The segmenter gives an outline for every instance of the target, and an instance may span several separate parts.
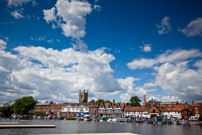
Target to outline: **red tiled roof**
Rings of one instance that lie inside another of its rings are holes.
[[[98,105],[89,105],[90,108],[94,108],[98,107]]]
[[[160,106],[161,105],[153,105],[149,107],[148,110],[153,107],[154,107],[160,111],[161,111]]]
[[[127,107],[127,105],[124,109],[124,111],[133,112],[143,112],[148,110],[150,108],[148,107],[139,106],[137,107]]]
[[[106,109],[110,103],[104,103],[104,108]]]
[[[197,107],[195,106],[200,106],[200,104],[198,103],[196,103],[192,106]]]
[[[60,107],[65,106],[68,104],[64,103],[59,103],[61,104],[52,104],[48,107],[62,108]]]
[[[163,112],[167,112],[180,111],[187,109],[190,109],[189,105],[181,104],[183,105],[176,105],[164,106],[160,106],[161,111]]]
[[[125,105],[124,103],[100,103],[97,107],[99,108],[100,105],[103,104],[103,105],[105,109],[106,109],[110,104],[113,110],[117,104],[118,104],[121,110],[123,110]]]
[[[123,109],[124,111],[124,109],[126,105],[125,103],[119,103],[119,105],[122,111]]]

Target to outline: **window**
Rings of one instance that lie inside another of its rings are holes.
[[[184,114],[187,114],[187,111],[184,111]]]
[[[185,115],[185,118],[187,118],[187,115]]]
[[[156,113],[158,113],[158,110],[156,110]]]
[[[175,110],[175,108],[172,109]]]
[[[197,109],[197,107],[194,108]]]
[[[170,110],[170,108],[167,109]]]
[[[86,108],[86,111],[88,111],[88,108]]]
[[[152,113],[152,110],[149,111]]]
[[[198,113],[198,110],[196,110],[196,113]]]
[[[181,110],[181,108],[178,109]]]

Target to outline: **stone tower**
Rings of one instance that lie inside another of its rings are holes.
[[[89,91],[85,92],[85,88],[83,92],[80,91],[82,90],[79,90],[79,103],[88,103],[88,92]]]

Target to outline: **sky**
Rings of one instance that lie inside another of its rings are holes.
[[[79,90],[88,90],[89,96],[88,101],[100,99],[111,100],[115,99],[118,102],[129,102],[131,96],[138,96],[142,101],[145,94],[147,100],[152,98],[163,101],[185,101],[189,103],[193,100],[196,102],[202,101],[202,4],[201,0],[129,0],[57,0],[0,0],[0,104],[20,98],[24,96],[32,96],[41,102],[48,101],[52,101],[57,103],[66,102],[78,102]]]

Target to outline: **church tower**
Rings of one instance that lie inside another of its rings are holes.
[[[89,91],[85,92],[85,88],[82,93],[80,89],[79,92],[79,103],[88,103],[88,92]]]

